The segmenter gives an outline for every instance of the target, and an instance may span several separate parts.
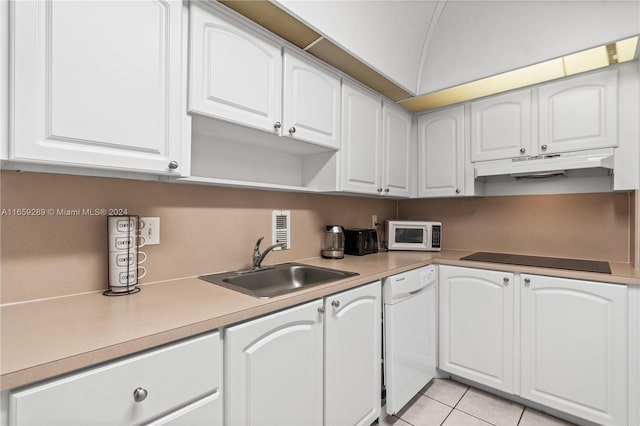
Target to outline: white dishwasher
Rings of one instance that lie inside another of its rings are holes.
[[[386,388],[386,411],[389,415],[397,413],[412,398],[435,376],[436,364],[437,273],[435,265],[430,265],[383,279],[384,319],[384,384]]]

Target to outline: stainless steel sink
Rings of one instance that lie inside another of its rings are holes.
[[[286,263],[278,265],[265,267],[257,271],[238,271],[207,275],[199,277],[200,279],[259,298],[269,298],[317,285],[326,283],[358,275],[357,273],[294,263]]]

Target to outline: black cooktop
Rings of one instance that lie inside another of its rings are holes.
[[[477,252],[463,258],[460,260],[465,260],[494,263],[510,264],[515,265],[571,270],[611,274],[611,270],[608,262],[576,259],[549,257],[534,256],[486,252]]]

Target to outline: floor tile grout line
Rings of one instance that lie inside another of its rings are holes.
[[[464,397],[472,388],[473,387],[467,386],[467,388],[456,404],[455,403],[454,409],[456,409],[461,412],[477,419],[485,423],[496,426],[495,424],[470,413],[467,412],[461,409],[457,409],[457,407]]]
[[[495,426],[497,425],[485,419],[479,417],[473,414],[467,412],[461,409],[457,409],[457,408],[455,409],[465,414],[475,418],[483,422],[491,425]]]
[[[521,413],[520,417],[517,424],[519,426],[522,420],[522,418],[526,409],[526,407],[523,407],[523,409]]]
[[[455,409],[456,408],[451,408],[451,409],[447,415],[440,424],[440,426],[444,425],[444,424],[446,421],[448,419]]]
[[[456,381],[449,377],[440,379],[439,380],[454,382],[464,386],[466,386],[466,388],[455,404],[452,406],[445,402],[439,400],[426,394],[426,391],[419,391],[418,394],[430,400],[450,408],[448,414],[440,424],[442,426],[452,414],[455,409],[463,413],[479,420],[490,425],[496,426],[495,424],[482,418],[468,412],[462,409],[457,408],[466,395],[468,394],[470,390],[475,390],[476,388]],[[518,420],[515,425],[519,426],[522,421],[524,414],[528,407],[524,405],[515,403],[523,407]],[[395,415],[393,416],[412,426],[417,426],[399,416]],[[496,395],[492,395],[507,402],[513,402]],[[551,417],[555,417],[552,414]],[[430,385],[427,390],[431,387]]]
[[[455,409],[464,397],[469,391],[472,388],[469,386],[468,385],[465,391],[461,396],[456,403],[453,408]]]

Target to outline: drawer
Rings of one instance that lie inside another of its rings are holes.
[[[219,333],[215,332],[155,349],[77,373],[11,392],[9,404],[9,425],[122,425],[135,424],[165,416],[198,400],[213,395],[220,397],[222,380],[222,348]],[[147,397],[138,403],[134,399],[134,391],[139,388],[146,390]]]

